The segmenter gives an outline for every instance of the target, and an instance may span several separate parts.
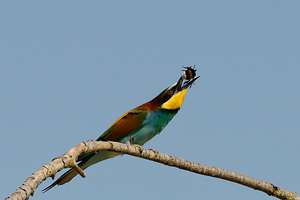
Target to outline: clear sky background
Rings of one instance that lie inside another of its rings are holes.
[[[1,160],[0,199],[10,196],[32,173],[81,142],[97,138],[117,119],[127,111],[150,100],[167,87],[176,82],[181,74],[182,66],[196,65],[199,78],[196,84],[188,92],[180,111],[162,132],[143,147],[188,160],[237,172],[272,183],[287,190],[300,193],[299,177],[300,85],[300,1],[294,0],[208,1],[54,1],[48,2],[34,1],[1,1],[0,6],[0,130],[2,141],[0,148]],[[31,199],[137,199],[149,200],[156,199],[258,199],[262,200],[275,199],[261,192],[227,181],[195,174],[149,161],[125,155],[99,163],[86,170],[87,175],[85,179],[78,176],[69,183],[55,188],[44,194],[40,191],[53,182],[50,178],[40,185]]]

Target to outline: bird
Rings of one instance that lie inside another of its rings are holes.
[[[188,88],[200,77],[193,76],[192,80],[187,80],[183,74],[176,83],[170,86],[157,95],[157,96],[148,102],[141,105],[129,111],[123,115],[110,126],[96,141],[114,141],[127,144],[132,144],[143,145],[161,132],[164,128],[178,112],[181,107]],[[77,162],[79,162],[78,166],[83,170],[94,164],[107,159],[112,158],[121,154],[116,152],[104,151],[97,151],[99,152],[85,154],[79,157]],[[49,186],[41,191],[46,192],[57,185],[62,185],[73,179],[78,174],[74,169],[70,169]],[[187,74],[190,68],[186,68]],[[182,80],[186,80],[184,84]]]

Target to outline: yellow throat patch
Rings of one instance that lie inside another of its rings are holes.
[[[166,102],[162,104],[162,108],[165,109],[172,110],[176,109],[180,109],[182,105],[182,103],[186,94],[187,90],[188,89],[184,89],[173,96]]]

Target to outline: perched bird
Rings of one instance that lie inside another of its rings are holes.
[[[185,81],[183,85],[182,75],[178,81],[178,82],[164,90],[160,94],[150,101],[131,110],[123,115],[108,128],[96,141],[116,141],[122,143],[143,145],[163,130],[163,129],[176,114],[181,107],[188,88],[193,84],[195,80],[199,78],[194,75],[192,80]],[[78,158],[79,165],[83,170],[92,165],[101,161],[120,155],[119,153],[106,151],[99,151],[96,153],[90,153],[83,155]],[[52,184],[42,191],[45,192],[57,185],[62,185],[68,182],[76,176],[77,172],[71,169],[65,173]]]

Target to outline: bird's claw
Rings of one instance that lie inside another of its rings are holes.
[[[153,149],[148,149],[157,155],[160,153],[156,150],[154,149]]]

